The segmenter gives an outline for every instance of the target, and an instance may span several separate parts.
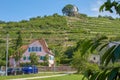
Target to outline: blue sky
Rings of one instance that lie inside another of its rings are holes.
[[[55,13],[57,13],[61,15],[62,15],[62,11],[61,11],[64,6],[68,4],[72,4],[77,6],[79,8],[79,12],[82,13],[87,14],[89,16],[98,16],[99,14],[104,15],[109,15],[115,17],[119,17],[119,16],[115,14],[111,14],[108,12],[99,13],[98,8],[99,10],[100,5],[106,0],[0,0],[0,20],[5,21],[13,21],[28,20],[30,18],[34,17],[47,15],[51,15]]]

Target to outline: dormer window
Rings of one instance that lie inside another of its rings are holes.
[[[28,52],[41,52],[42,51],[41,47],[29,47],[28,50]]]

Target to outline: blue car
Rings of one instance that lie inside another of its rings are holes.
[[[22,69],[23,73],[26,74],[34,73],[38,73],[38,68],[35,66],[24,66]]]

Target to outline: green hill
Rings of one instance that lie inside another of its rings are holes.
[[[14,41],[17,37],[18,36],[17,33],[18,31],[22,31],[22,36],[24,44],[28,44],[31,40],[36,39],[44,38],[47,42],[51,49],[52,48],[61,47],[65,49],[66,48],[69,46],[73,46],[75,43],[81,39],[94,37],[96,34],[100,34],[108,36],[110,38],[119,37],[120,33],[120,20],[118,19],[114,19],[105,18],[87,17],[68,17],[62,16],[55,14],[51,16],[47,16],[41,17],[40,16],[33,18],[28,19],[30,20],[24,20],[17,22],[4,22],[0,23],[0,39],[2,40],[6,40],[6,32],[9,32],[10,44],[10,46],[13,45]]]

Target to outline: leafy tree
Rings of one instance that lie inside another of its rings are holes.
[[[5,21],[1,21],[0,19],[0,24],[2,24],[7,23]]]
[[[88,80],[118,80],[120,79],[120,75],[119,77],[120,73],[119,71],[120,67],[119,66],[109,66],[110,62],[112,65],[114,65],[119,58],[120,60],[120,53],[119,55],[120,49],[120,44],[116,45],[111,46],[113,47],[108,47],[108,44],[110,43],[106,38],[102,37],[97,39],[93,42],[92,41],[93,45],[91,45],[91,47],[87,48],[91,50],[89,51],[93,51],[96,50],[99,46],[99,50],[100,52],[105,48],[109,48],[107,49],[103,52],[102,53],[101,60],[101,64],[100,69],[101,67],[102,71],[94,71],[94,72],[91,70],[90,69],[86,71],[85,77],[86,76]],[[107,40],[108,42],[106,42]]]
[[[72,59],[72,66],[76,68],[77,69],[77,73],[79,73],[81,70],[81,72],[85,70],[86,69],[86,65],[88,65],[85,63],[88,63],[87,59],[89,56],[89,52],[90,54],[89,49],[92,44],[93,46],[92,40],[84,39],[86,40],[81,40],[78,42],[77,43],[77,44],[74,50],[75,51]],[[88,53],[88,54],[87,55],[87,53]]]
[[[14,52],[15,50],[14,57],[16,62],[18,62],[22,56],[22,54],[23,50],[20,48],[22,45],[22,41],[21,32],[19,30],[18,35],[18,37],[16,41],[15,49]]]
[[[65,56],[66,54],[68,58],[72,58],[74,50],[74,47],[68,47],[66,51],[65,52]]]
[[[52,50],[54,54],[54,59],[55,57],[54,61],[55,59],[55,65],[63,64],[62,61],[64,59],[65,59],[64,55],[65,57],[64,52],[62,47],[57,47],[57,46],[52,49]]]
[[[63,15],[70,16],[75,16],[74,13],[74,9],[73,11],[74,7],[74,6],[70,4],[69,4],[65,6],[62,10]],[[78,12],[78,7],[77,10]]]
[[[35,54],[37,53],[30,53],[30,58],[32,66],[33,65],[38,64],[38,59],[39,59],[37,55]]]
[[[81,52],[79,50],[75,52],[74,53],[71,64],[72,64],[73,67],[77,69],[77,73],[79,73],[81,71],[82,72],[84,70],[86,61],[85,55],[84,58],[82,55],[81,57]]]
[[[6,64],[5,60],[6,62],[6,47],[4,46],[0,46],[0,66],[4,66]]]
[[[43,60],[44,62],[44,66],[48,66],[49,63],[48,59],[49,61],[49,55],[47,55],[49,54],[45,55]]]
[[[22,40],[21,31],[20,31],[16,34],[18,34],[18,37],[16,41],[16,45],[15,48],[16,50],[22,46]]]
[[[5,60],[6,62],[6,47],[5,43],[7,43],[3,40],[0,40],[0,66],[4,66],[6,64]]]
[[[120,1],[118,0],[107,0],[100,8],[99,10],[101,11],[105,11],[103,10],[108,11],[112,13],[113,13],[113,12],[115,9],[116,13],[120,15]]]

